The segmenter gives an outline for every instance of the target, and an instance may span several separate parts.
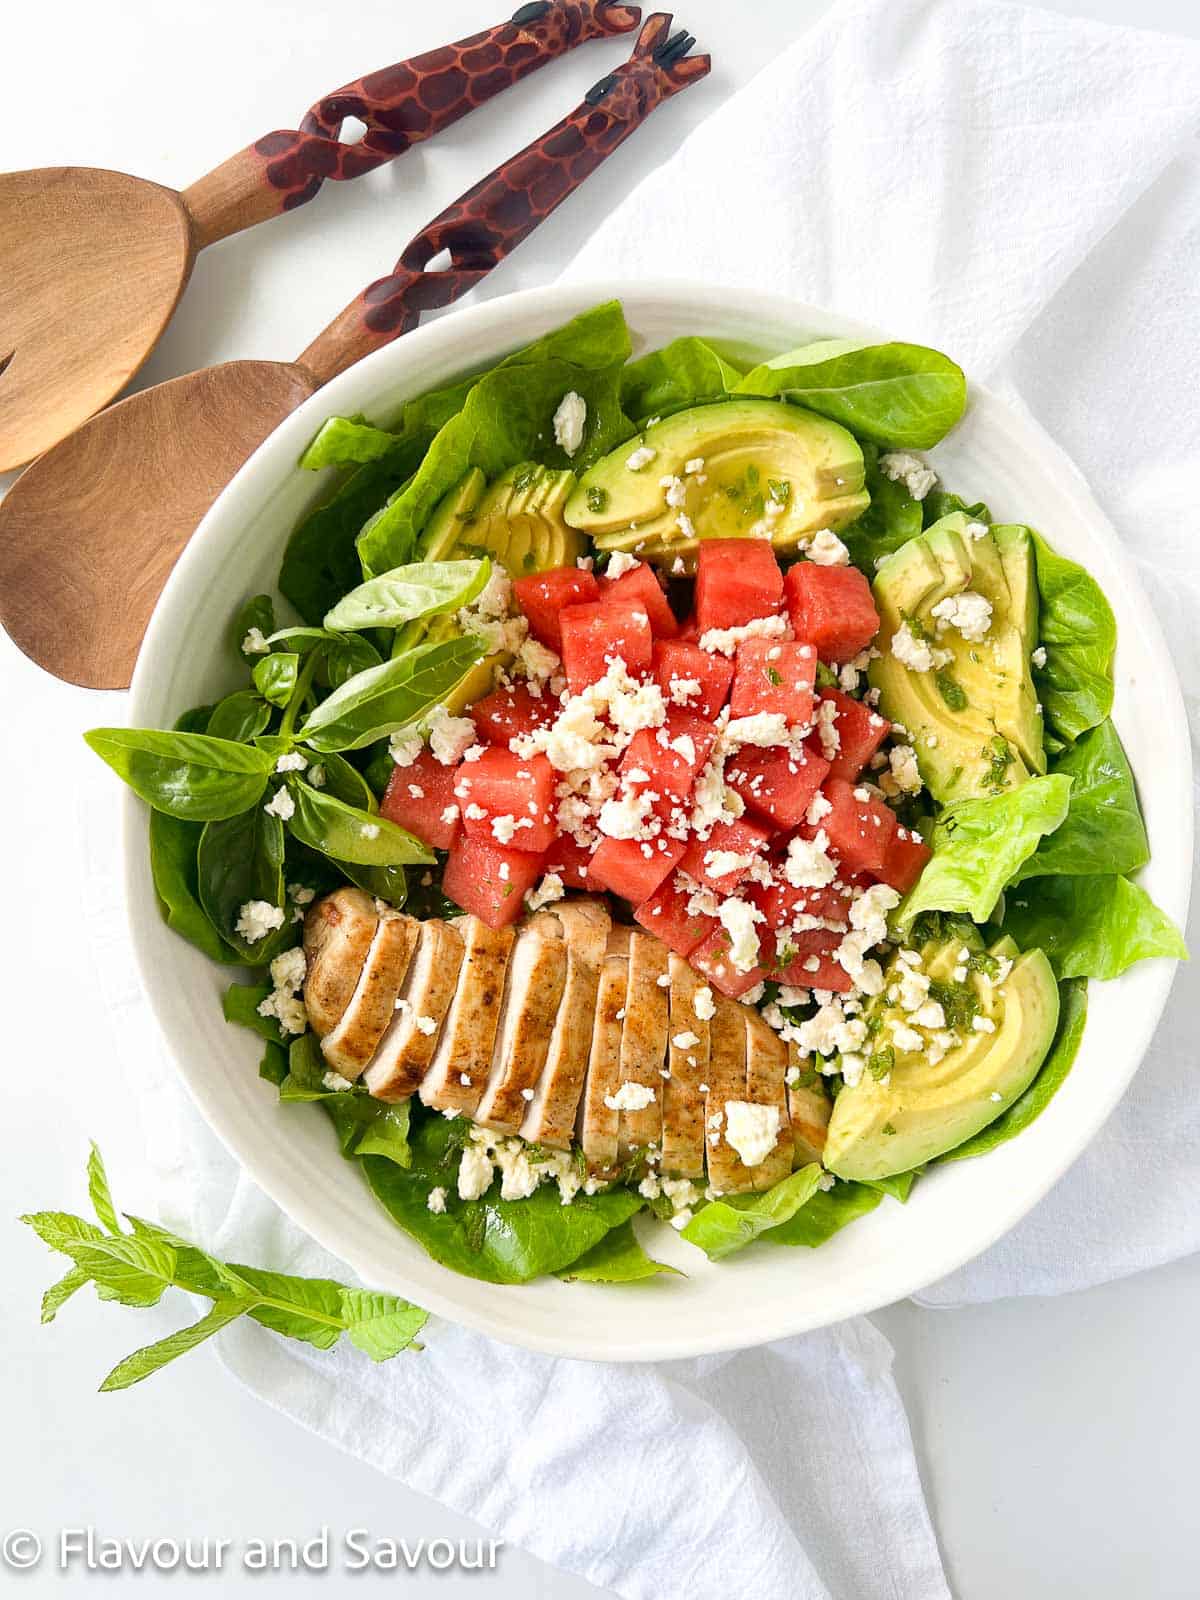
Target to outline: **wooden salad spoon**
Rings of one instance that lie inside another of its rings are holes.
[[[99,414],[26,470],[0,506],[0,621],[19,648],[50,673],[89,688],[127,687],[147,622],[171,569],[205,511],[243,462],[286,416],[336,374],[415,326],[424,310],[448,305],[477,284],[573,192],[660,104],[709,72],[710,58],[686,54],[696,40],[684,32],[672,35],[669,13],[647,18],[630,59],[595,85],[575,111],[468,191],[412,239],[391,273],[366,287],[293,362],[233,361],[142,390]],[[425,270],[444,251],[449,267]]]
[[[640,8],[610,0],[538,0],[486,31],[363,77],[318,101],[295,130],[274,130],[180,193],[120,172],[80,167],[54,167],[0,175],[0,473],[21,465],[48,449],[114,398],[146,360],[175,310],[199,251],[224,237],[306,203],[327,179],[351,179],[385,164],[581,42],[631,31],[641,18]],[[363,122],[366,132],[358,143],[339,139],[346,118]]]

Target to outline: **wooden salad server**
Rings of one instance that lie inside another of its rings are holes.
[[[102,412],[27,469],[0,505],[0,621],[18,647],[50,673],[88,688],[127,687],[148,619],[172,567],[204,513],[238,468],[283,419],[333,376],[415,326],[424,310],[448,305],[476,285],[574,191],[660,104],[709,72],[710,58],[687,55],[696,40],[684,32],[671,35],[671,15],[657,12],[643,26],[631,58],[595,85],[577,109],[467,192],[413,238],[389,274],[368,286],[293,362],[233,361],[144,389]],[[444,251],[448,267],[425,270]]]
[[[315,196],[325,179],[349,179],[372,170],[440,131],[552,59],[586,41],[631,31],[640,22],[640,8],[610,0],[537,0],[488,30],[366,76],[319,100],[295,130],[276,130],[259,139],[181,193],[123,173],[80,167],[46,168],[0,175],[0,473],[23,464],[53,445],[114,398],[148,358],[187,284],[197,251],[229,235],[303,204]],[[353,117],[367,129],[359,143],[340,140],[344,120]]]

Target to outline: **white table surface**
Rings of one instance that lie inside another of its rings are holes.
[[[1183,1600],[1196,1595],[1195,1442],[1200,1421],[1200,1366],[1195,1359],[1200,1263],[1195,1260],[1083,1294],[936,1314],[898,1305],[877,1318],[891,1341],[952,1586],[969,1600]],[[56,1266],[26,1231],[5,1222],[0,1327],[0,1533],[27,1527],[51,1542],[60,1528],[91,1525],[108,1537],[308,1538],[327,1522],[334,1540],[354,1526],[391,1538],[475,1537],[474,1525],[322,1444],[240,1391],[202,1351],[125,1395],[97,1396],[97,1380],[121,1355],[178,1325],[178,1306],[133,1313],[80,1296],[50,1329],[38,1327],[37,1303]],[[82,163],[127,169],[180,188],[260,133],[294,123],[314,98],[366,70],[491,23],[504,3],[293,0],[198,0],[179,10],[146,0],[59,0],[59,5],[10,8],[4,24],[4,166]],[[119,1189],[123,1119],[105,1089],[105,1060],[89,1042],[88,1017],[100,1003],[87,952],[70,922],[78,902],[77,810],[69,779],[84,727],[121,718],[119,704],[45,679],[0,636],[0,703],[4,714],[0,816],[11,912],[2,922],[7,1074],[0,1214],[83,1205],[81,1171],[89,1136],[104,1145]],[[150,382],[232,355],[290,357],[367,281],[385,271],[413,231],[477,177],[554,121],[625,52],[617,41],[583,49],[395,165],[353,185],[328,185],[317,203],[202,257],[182,307],[143,376]],[[597,216],[824,7],[824,0],[688,0],[678,15],[718,58],[713,77],[657,116],[491,280],[490,293],[551,281]],[[595,1590],[508,1549],[491,1575],[401,1574],[410,1594],[580,1597]],[[1055,10],[1200,36],[1196,0],[1048,0]],[[289,1580],[234,1571],[207,1580],[229,1595]],[[49,1562],[15,1580],[31,1595],[65,1581]],[[128,1573],[108,1579],[112,1591],[167,1580]],[[323,1592],[339,1593],[349,1580],[333,1567]]]

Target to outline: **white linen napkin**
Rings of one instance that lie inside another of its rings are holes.
[[[687,141],[673,160],[645,181],[584,249],[572,276],[688,276],[785,290],[942,346],[1025,402],[1073,453],[1140,558],[1189,685],[1200,681],[1200,571],[1187,525],[1200,463],[1190,332],[1198,325],[1194,265],[1200,240],[1200,170],[1184,160],[1200,109],[1200,49],[1182,41],[1089,25],[1030,10],[958,0],[855,0],[836,9]],[[592,1366],[525,1355],[439,1322],[424,1354],[376,1368],[353,1352],[321,1357],[246,1325],[220,1337],[221,1359],[258,1395],[332,1441],[550,1561],[628,1596],[725,1597],[731,1584],[764,1600],[948,1597],[885,1339],[863,1318],[834,1329],[734,1356],[651,1367]],[[922,1297],[931,1304],[1073,1288],[1173,1258],[1200,1245],[1200,1200],[1186,1179],[1199,1125],[1183,1022],[1197,982],[1184,978],[1137,1084],[1105,1132],[1041,1207],[1002,1244]],[[113,863],[116,799],[104,774],[89,777],[82,799],[93,944],[115,1028],[111,1060],[122,1063],[143,1128],[145,1206],[211,1248],[290,1271],[342,1272],[246,1181],[174,1087],[163,1043],[133,982]]]

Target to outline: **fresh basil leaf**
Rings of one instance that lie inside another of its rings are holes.
[[[288,1048],[289,1068],[287,1076],[280,1086],[280,1101],[310,1102],[322,1100],[337,1094],[351,1095],[353,1091],[330,1091],[324,1084],[324,1076],[328,1067],[315,1035],[309,1032],[291,1040]]]
[[[230,694],[213,709],[206,731],[213,737],[249,744],[268,727],[271,716],[271,708],[259,693],[248,689]],[[260,663],[267,658],[259,657]]]
[[[883,1190],[852,1181],[846,1182],[839,1180],[832,1189],[824,1190],[818,1188],[790,1219],[771,1229],[763,1236],[768,1244],[786,1246],[816,1248],[853,1221],[877,1208],[884,1198]]]
[[[344,802],[323,791],[315,790],[305,783],[299,782],[288,786],[296,807],[288,824],[293,835],[306,845],[340,861],[375,867],[410,864],[431,864],[435,859],[433,853],[415,837],[385,818]]]
[[[279,1088],[288,1075],[288,1056],[286,1048],[281,1044],[269,1040],[264,1043],[263,1053],[260,1059],[258,1071],[259,1078]]]
[[[491,478],[526,460],[578,471],[610,451],[635,431],[620,406],[621,370],[631,351],[630,336],[619,304],[613,302],[593,308],[474,381],[462,398],[461,409],[441,425],[409,484],[364,526],[358,547],[365,575],[372,577],[411,560],[419,534],[439,501],[474,466]],[[576,391],[588,406],[584,442],[572,458],[555,445],[553,416],[565,393]],[[420,411],[406,406],[403,415],[405,429],[415,425]]]
[[[248,984],[232,983],[224,992],[222,999],[222,1011],[226,1021],[248,1029],[266,1041],[282,1045],[286,1040],[275,1017],[261,1015],[258,1010],[259,1005],[272,993],[272,986],[267,983]]]
[[[209,918],[243,961],[251,965],[264,965],[295,941],[295,929],[287,918],[284,875],[284,835],[282,821],[260,805],[231,818],[207,824],[201,837],[197,858],[199,897]],[[282,926],[250,944],[236,930],[241,908],[249,901],[264,901],[285,911]]]
[[[317,765],[322,771],[326,780],[321,790],[348,804],[373,813],[379,808],[377,800],[364,775],[347,760],[336,752],[324,752],[314,761],[310,762],[310,768]]]
[[[117,1364],[100,1385],[100,1392],[111,1392],[127,1388],[160,1370],[171,1361],[193,1349],[240,1317],[252,1306],[253,1302],[228,1300],[215,1302],[209,1312],[196,1323],[137,1351]]]
[[[295,693],[299,666],[299,655],[288,652],[272,653],[260,658],[251,673],[256,688],[266,701],[279,708],[286,707]]]
[[[423,617],[459,611],[478,595],[486,585],[492,572],[489,558],[415,563],[393,569],[356,587],[325,615],[324,627],[343,632],[377,627],[394,628]]]
[[[1077,1054],[1083,1035],[1087,1014],[1087,983],[1083,980],[1069,980],[1059,984],[1060,1005],[1059,1018],[1054,1041],[1037,1075],[1021,1096],[996,1119],[961,1145],[937,1158],[941,1163],[970,1158],[988,1152],[1018,1135],[1042,1114],[1067,1076]]]
[[[894,916],[895,927],[905,931],[920,914],[933,910],[967,913],[977,924],[988,921],[1005,887],[1047,834],[1052,834],[1067,815],[1072,778],[1055,773],[1034,779],[998,795],[960,801],[946,809],[935,823],[929,840],[933,853],[914,889],[905,897]]]
[[[205,912],[198,898],[197,852],[203,824],[187,822],[158,811],[152,811],[149,820],[149,858],[156,896],[163,919],[171,929],[192,944],[211,960],[220,963],[236,961],[239,957],[225,943]]]
[[[409,895],[408,880],[404,867],[396,865],[382,866],[367,866],[352,862],[336,861],[345,878],[376,898],[381,899],[396,909],[404,907]],[[450,915],[461,914],[456,906]]]
[[[1112,610],[1098,584],[1084,568],[1053,552],[1038,533],[1031,531],[1035,551],[1040,602],[1039,641],[1046,654],[1046,664],[1032,672],[1048,731],[1066,746],[1110,715],[1113,698],[1112,662],[1116,644],[1116,625]]]
[[[727,400],[745,374],[723,358],[708,342],[687,335],[626,365],[621,373],[621,401],[623,408],[640,429],[651,418],[663,418],[693,406]]]
[[[697,1212],[682,1230],[682,1237],[702,1249],[711,1260],[718,1261],[741,1249],[765,1232],[786,1222],[816,1193],[822,1170],[818,1163],[809,1163],[762,1193],[732,1194],[710,1202]]]
[[[1019,868],[1012,881],[1014,885],[1032,878],[1059,875],[1104,875],[1132,873],[1149,861],[1149,846],[1131,769],[1111,720],[1107,720],[1081,735],[1076,744],[1054,762],[1052,771],[1072,778],[1068,812],[1062,823]]]
[[[275,626],[274,603],[268,594],[261,594],[248,599],[234,616],[230,630],[233,643],[238,656],[244,661],[253,662],[259,658],[259,651],[244,649],[246,638],[256,630],[265,637],[273,631]]]
[[[939,442],[961,418],[966,402],[966,379],[961,369],[942,352],[904,342],[867,345],[828,339],[783,354],[753,369],[738,386],[738,393],[782,398],[840,422],[857,436],[891,447],[928,448]]]
[[[184,820],[205,821],[225,819],[256,804],[264,791],[272,764],[269,756],[252,747],[205,735],[157,730],[105,728],[91,730],[84,737],[89,746],[152,808]]]
[[[891,553],[922,531],[922,503],[912,498],[903,482],[890,479],[879,469],[880,448],[868,441],[863,446],[866,485],[871,497],[868,509],[839,534],[850,553],[851,561],[871,576],[877,560]]]
[[[1187,960],[1188,952],[1178,929],[1139,885],[1119,875],[1042,878],[1025,883],[1006,897],[1003,929],[1023,948],[1041,947],[1059,978],[1114,978],[1140,960],[1157,957]]]
[[[441,642],[422,646],[405,655],[360,673],[339,687],[313,709],[296,737],[322,752],[361,748],[416,722],[451,694],[469,671],[483,659],[483,646],[472,636],[458,636]]]
[[[384,458],[397,446],[396,434],[375,427],[359,419],[333,417],[327,419],[301,457],[298,465],[305,470],[317,470],[333,465],[363,464]]]
[[[380,664],[383,658],[371,641],[359,634],[339,634],[322,627],[297,627],[279,630],[270,638],[271,645],[281,645],[303,657],[318,650],[321,654],[316,673],[316,682],[322,686],[337,687],[359,672]]]
[[[424,1116],[414,1127],[411,1138],[413,1162],[408,1170],[373,1155],[363,1158],[360,1165],[374,1194],[398,1225],[417,1238],[434,1260],[468,1276],[498,1283],[522,1283],[569,1266],[643,1206],[641,1198],[622,1186],[591,1196],[580,1193],[565,1207],[554,1182],[545,1183],[526,1199],[508,1202],[498,1198],[498,1182],[478,1201],[462,1201],[457,1197],[456,1182],[460,1136],[453,1123],[439,1116]],[[428,1210],[428,1196],[435,1187],[446,1189],[446,1210],[438,1214]]]
[[[342,1290],[342,1312],[349,1341],[375,1362],[384,1361],[413,1346],[417,1335],[427,1319],[427,1314],[418,1308],[391,1295],[365,1290]]]
[[[652,1259],[638,1242],[631,1218],[609,1232],[570,1266],[560,1271],[557,1276],[568,1282],[576,1281],[610,1283],[641,1281],[663,1274],[682,1275],[678,1269]]]

